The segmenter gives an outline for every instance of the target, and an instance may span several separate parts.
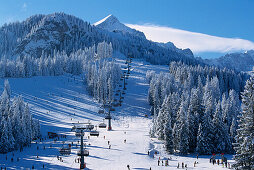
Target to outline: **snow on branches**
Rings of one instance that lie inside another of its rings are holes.
[[[21,96],[16,97],[15,96],[13,100],[10,99],[11,92],[8,80],[5,80],[4,90],[1,96],[0,101],[0,153],[6,153],[15,149],[18,149],[30,144],[32,140],[37,138],[40,137],[40,128],[39,121],[33,118],[30,112],[28,104],[26,104],[23,100]]]

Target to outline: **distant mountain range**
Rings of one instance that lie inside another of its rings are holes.
[[[120,22],[115,16],[110,15],[92,25],[74,16],[63,13],[54,13],[47,15],[34,15],[22,22],[17,22],[3,25],[0,29],[0,57],[4,57],[10,59],[27,55],[34,57],[39,57],[42,55],[54,55],[55,51],[64,51],[68,54],[76,50],[95,45],[102,41],[111,42],[114,49],[126,55],[130,54],[134,57],[139,58],[143,58],[153,64],[168,64],[172,61],[181,61],[187,64],[203,64],[215,65],[221,67],[226,67],[240,71],[251,71],[254,62],[253,55],[254,57],[253,50],[242,54],[240,53],[229,54],[217,59],[204,60],[199,58],[195,58],[191,50],[189,49],[178,49],[172,42],[164,43],[157,43],[146,39],[144,33],[128,27]]]
[[[251,51],[247,51],[244,53],[233,53],[227,54],[218,58],[212,59],[207,59],[203,61],[208,64],[217,66],[221,67],[225,67],[230,69],[234,69],[238,71],[250,71],[253,69],[254,65],[254,50],[249,50]]]

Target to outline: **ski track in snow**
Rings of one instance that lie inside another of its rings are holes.
[[[12,153],[4,154],[0,154],[0,167],[7,167],[7,169],[31,169],[33,164],[36,169],[42,169],[44,164],[46,169],[79,169],[79,164],[74,162],[77,157],[77,152],[79,149],[79,145],[76,146],[78,139],[74,133],[70,131],[73,122],[87,122],[89,119],[95,126],[103,121],[104,115],[97,113],[100,105],[89,96],[85,90],[81,77],[66,74],[62,76],[52,77],[14,78],[9,79],[10,84],[12,91],[12,96],[22,95],[25,101],[29,103],[31,111],[34,117],[40,119],[42,135],[46,137],[48,131],[67,135],[66,139],[62,138],[58,141],[54,142],[51,138],[37,143],[33,142],[31,147],[25,147],[23,152],[14,151],[14,158]],[[89,157],[85,157],[85,161],[88,169],[101,170],[127,170],[127,165],[130,165],[130,169],[141,170],[152,169],[176,169],[177,164],[183,162],[188,165],[188,169],[196,169],[200,170],[205,169],[225,169],[220,165],[212,165],[209,161],[210,156],[200,156],[197,160],[195,155],[182,156],[174,155],[168,155],[163,147],[163,143],[156,139],[149,138],[149,129],[151,122],[151,118],[145,118],[145,114],[149,114],[150,107],[147,102],[147,91],[149,86],[145,79],[146,70],[154,70],[157,72],[169,70],[167,66],[161,66],[151,65],[141,60],[135,60],[132,64],[130,77],[127,81],[127,89],[124,97],[122,106],[117,108],[112,114],[113,118],[112,125],[113,130],[99,129],[100,133],[99,137],[92,136],[88,140],[88,133],[85,134],[85,142],[90,153]],[[73,142],[72,151],[70,155],[66,156],[62,156],[63,162],[59,161],[56,156],[59,155],[58,149],[63,145],[63,141],[66,144]],[[167,167],[163,166],[157,166],[158,157],[161,159],[172,157]],[[159,151],[159,155],[148,156],[147,153],[150,149]],[[125,60],[121,56],[115,61],[124,67]],[[2,91],[4,79],[0,79],[0,86]],[[232,155],[226,155],[230,163],[232,162]],[[195,168],[193,166],[194,160],[199,162]],[[108,148],[108,141],[110,141],[111,149]],[[13,156],[14,162],[10,161]],[[17,158],[21,159],[17,163]],[[123,142],[126,138],[126,143]]]

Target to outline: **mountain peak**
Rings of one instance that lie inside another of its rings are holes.
[[[101,20],[93,24],[93,25],[97,26],[103,23],[116,23],[116,22],[120,23],[119,20],[113,15],[111,14]]]
[[[106,30],[110,32],[120,32],[125,34],[126,33],[137,36],[144,38],[146,38],[145,37],[144,33],[131,28],[125,25],[118,20],[114,15],[111,14],[101,20],[93,24],[95,26],[102,29]]]

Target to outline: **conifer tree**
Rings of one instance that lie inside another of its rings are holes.
[[[236,152],[236,154],[234,158],[236,162],[235,161],[234,167],[238,169],[254,169],[254,79],[252,76],[246,83],[244,90],[242,94],[242,111],[238,121],[239,125],[239,129],[237,131],[236,139],[236,143],[234,148]]]

